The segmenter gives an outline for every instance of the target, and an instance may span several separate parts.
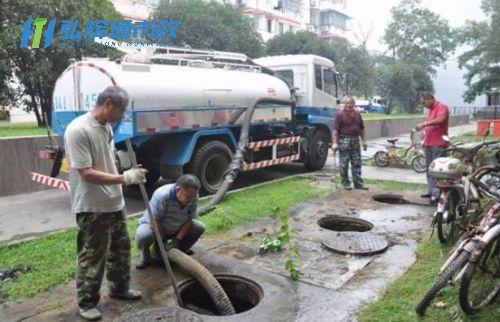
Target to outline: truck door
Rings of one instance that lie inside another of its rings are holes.
[[[319,65],[315,63],[314,68],[314,77],[315,85],[313,89],[313,105],[317,107],[324,107],[335,108],[337,105],[338,91],[336,73],[332,68]]]

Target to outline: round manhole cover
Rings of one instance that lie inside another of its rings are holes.
[[[343,254],[365,255],[369,255],[384,252],[388,247],[388,243],[385,237],[369,232],[338,232],[330,236],[323,238],[322,244],[329,249],[335,252]]]
[[[168,307],[164,307],[160,308],[154,308],[146,309],[136,312],[125,315],[114,321],[123,322],[135,322],[137,321],[146,322],[201,322],[204,320],[202,318],[193,313],[179,310],[178,308]]]

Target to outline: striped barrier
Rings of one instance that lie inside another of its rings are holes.
[[[300,140],[300,136],[294,136],[292,137],[283,138],[268,140],[260,141],[247,143],[247,147],[252,150],[260,149],[260,148],[274,145],[287,144],[295,143],[299,141]]]
[[[57,178],[54,178],[49,176],[34,172],[30,172],[31,178],[32,181],[45,185],[62,190],[66,191],[70,191],[70,188],[69,181]]]
[[[242,166],[243,171],[247,171],[266,167],[281,164],[286,163],[297,160],[300,158],[300,154],[295,154],[295,155],[269,160],[260,161],[255,163],[243,164],[243,168]]]

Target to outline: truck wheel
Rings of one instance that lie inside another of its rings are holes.
[[[218,141],[211,141],[200,146],[195,153],[190,163],[189,171],[200,179],[201,185],[203,190],[208,193],[211,194],[215,193],[221,185],[223,181],[225,172],[232,159],[232,153],[229,147],[224,142]]]
[[[326,162],[328,154],[328,136],[326,132],[322,130],[316,130],[313,134],[311,140],[308,145],[308,153],[304,164],[308,171],[316,171],[322,169]]]

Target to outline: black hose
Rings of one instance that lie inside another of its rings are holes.
[[[226,293],[217,280],[205,267],[195,260],[178,249],[173,248],[168,251],[168,258],[185,270],[197,280],[209,294],[215,304],[217,310],[220,315],[230,315],[235,314],[234,308]]]
[[[232,161],[229,165],[225,175],[224,180],[220,187],[208,203],[197,209],[197,215],[204,215],[221,200],[222,200],[236,178],[243,162],[243,157],[248,139],[248,135],[253,114],[255,109],[258,104],[265,103],[285,105],[293,105],[295,102],[291,100],[285,100],[269,98],[260,98],[252,101],[246,111],[245,118],[242,125],[239,141],[232,159]]]

